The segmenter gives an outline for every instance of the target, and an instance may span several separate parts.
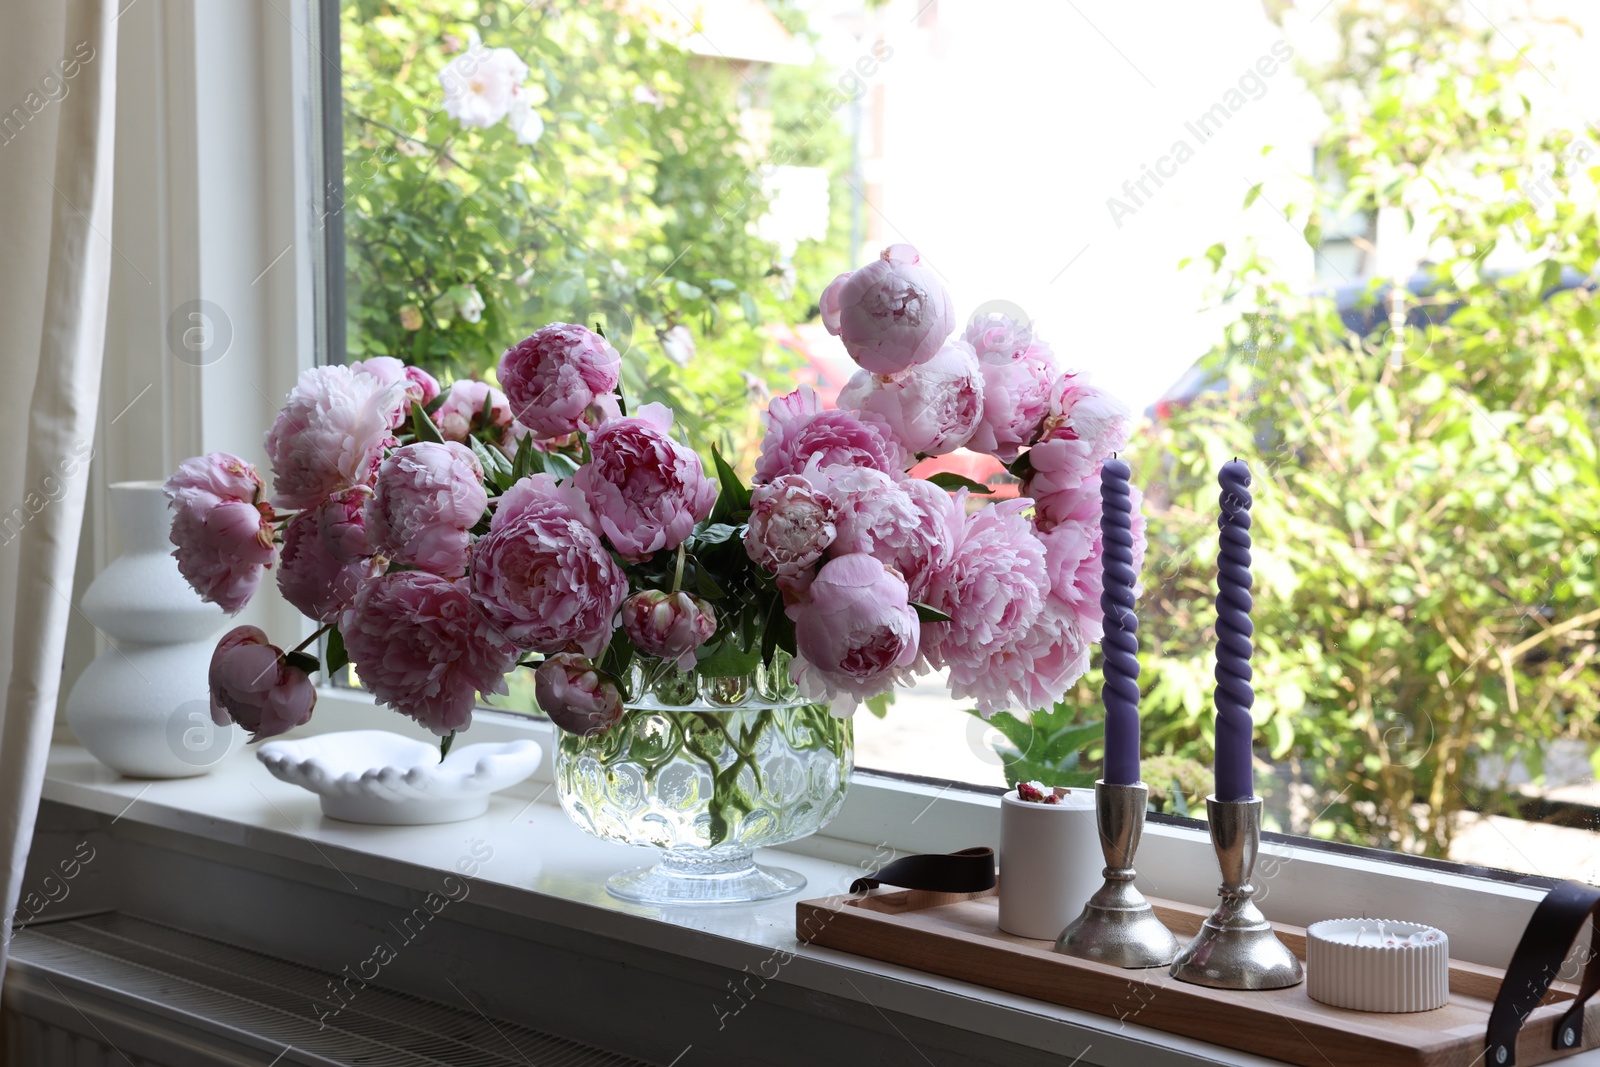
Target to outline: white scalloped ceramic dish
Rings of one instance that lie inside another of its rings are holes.
[[[491,794],[527,779],[541,763],[542,747],[529,739],[500,744],[478,744],[455,748],[441,763],[437,746],[386,731],[366,730],[325,734],[299,740],[274,741],[261,745],[256,756],[276,778],[318,794],[325,816],[351,822],[390,825],[419,825],[459,821],[483,815]]]

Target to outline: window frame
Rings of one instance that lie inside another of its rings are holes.
[[[108,346],[111,379],[135,384],[141,375],[156,379],[168,426],[154,450],[124,421],[98,427],[92,522],[93,566],[80,568],[81,584],[113,553],[104,486],[130,477],[163,477],[185,456],[224,447],[261,463],[260,431],[300,371],[343,350],[343,188],[340,104],[326,100],[329,77],[337,78],[338,0],[302,0],[242,8],[193,0],[133,6],[123,21],[119,94],[153,93],[159,104],[145,114],[158,137],[128,108],[119,109],[119,167],[137,171],[134,189],[119,183],[118,214],[159,209],[162,307],[173,307],[190,293],[236,301],[234,356],[199,372],[169,366],[163,322],[142,313],[133,299],[113,300],[111,336],[135,339]],[[1457,958],[1502,965],[1551,880],[1268,833],[1259,868],[1263,910],[1273,919],[1297,924],[1361,912],[1424,920],[1449,929]],[[816,839],[815,848],[862,858],[882,844],[903,852],[941,852],[974,844],[998,845],[999,803],[994,793],[859,770],[840,815]],[[1215,858],[1201,823],[1157,816],[1150,819],[1139,856],[1143,888],[1152,893],[1202,903],[1215,897]],[[354,690],[323,685],[308,734],[369,727],[417,733],[417,727]],[[527,737],[552,752],[556,739],[548,721],[490,709],[476,714],[473,742]],[[268,584],[240,620],[286,636],[312,629]],[[137,296],[146,282],[118,258],[112,286]],[[249,281],[276,250],[287,227],[294,250],[254,282]],[[101,410],[115,413],[127,400],[108,392]],[[254,165],[266,177],[241,183],[237,173]],[[217,127],[231,121],[244,129],[217,141]],[[549,759],[535,781],[552,783]]]

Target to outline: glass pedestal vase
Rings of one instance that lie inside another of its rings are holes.
[[[787,664],[776,664],[748,678],[705,678],[677,670],[627,704],[622,720],[603,734],[588,737],[561,734],[555,757],[556,783],[563,809],[577,825],[597,837],[626,844],[654,846],[663,852],[657,865],[622,872],[608,880],[607,889],[620,899],[649,904],[719,904],[762,900],[798,891],[806,882],[796,871],[756,864],[752,851],[799,839],[824,827],[841,809],[853,767],[853,724],[830,716],[827,705],[800,702],[787,678]]]

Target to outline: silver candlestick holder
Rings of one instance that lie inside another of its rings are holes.
[[[1148,789],[1144,784],[1122,785],[1096,781],[1096,816],[1105,863],[1104,882],[1086,904],[1082,913],[1060,934],[1055,947],[1058,952],[1128,968],[1149,968],[1169,965],[1179,951],[1178,943],[1134,885],[1134,859],[1144,826]]]
[[[1296,986],[1304,980],[1303,964],[1279,939],[1251,899],[1256,890],[1251,881],[1260,841],[1262,801],[1257,797],[1236,801],[1220,801],[1212,795],[1206,799],[1211,835],[1221,872],[1220,903],[1172,965],[1171,975],[1180,980],[1209,987],[1245,990],[1269,990]]]

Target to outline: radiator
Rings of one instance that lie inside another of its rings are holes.
[[[342,1006],[328,1001],[332,975],[116,913],[26,927],[14,937],[4,992],[3,1030],[6,1067],[343,1067],[650,1067],[642,1062],[470,1011],[367,985]]]

